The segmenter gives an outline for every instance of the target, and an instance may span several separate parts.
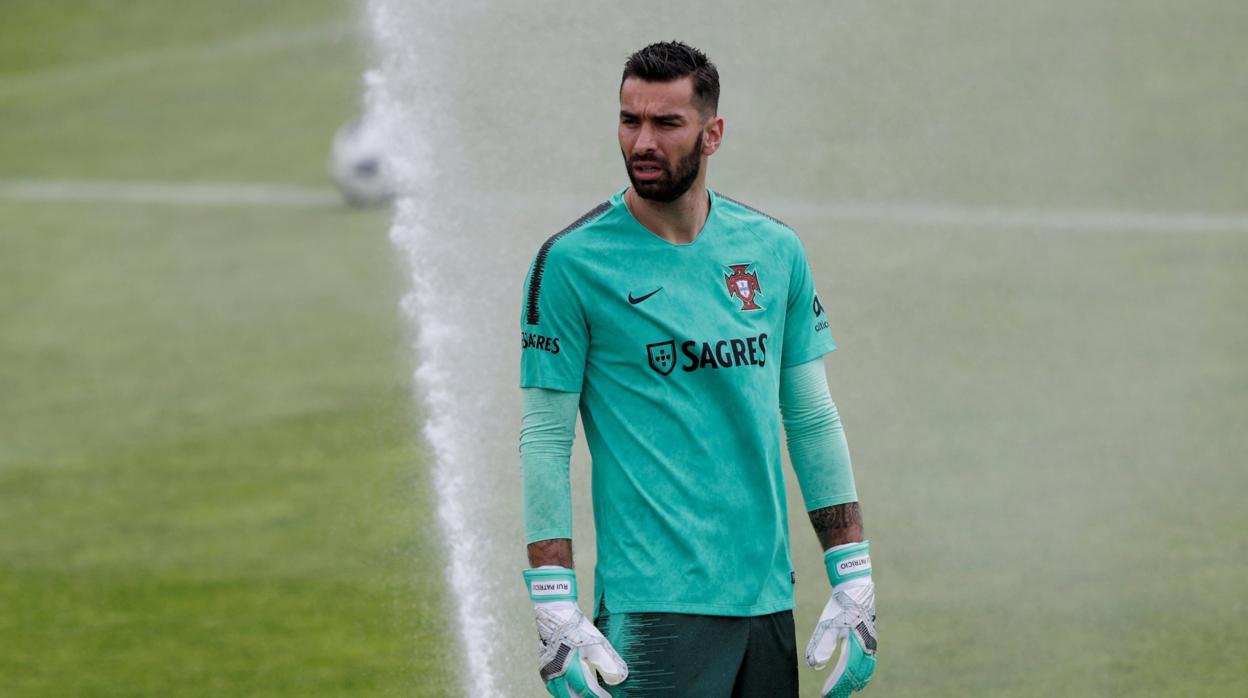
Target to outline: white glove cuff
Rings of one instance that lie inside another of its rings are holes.
[[[566,568],[553,566],[543,566],[538,568],[524,570],[523,575],[528,586],[531,601],[535,603],[543,603],[557,601],[570,601],[575,602],[577,598],[576,576],[574,570]]]
[[[870,577],[872,568],[869,550],[869,541],[835,546],[825,552],[825,564],[830,582],[835,589],[849,580]]]

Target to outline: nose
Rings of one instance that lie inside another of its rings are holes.
[[[634,142],[633,149],[634,154],[642,154],[656,151],[656,143],[654,130],[652,126],[647,123],[643,122],[639,129],[636,141]]]

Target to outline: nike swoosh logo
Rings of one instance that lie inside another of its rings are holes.
[[[634,305],[642,302],[664,289],[660,287],[651,292],[635,298],[630,292],[628,296],[629,302]]]

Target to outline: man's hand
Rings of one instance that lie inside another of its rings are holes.
[[[617,685],[627,678],[627,666],[605,638],[582,613],[576,603],[575,572],[569,568],[544,566],[524,572],[534,606],[539,639],[539,671],[549,693],[557,698],[611,698],[598,682],[598,674],[608,685]]]
[[[825,562],[833,589],[832,596],[823,611],[806,651],[806,662],[816,670],[823,669],[835,655],[836,661],[821,694],[827,698],[847,698],[850,694],[867,686],[875,670],[877,640],[874,593],[868,542],[836,546],[825,552]]]

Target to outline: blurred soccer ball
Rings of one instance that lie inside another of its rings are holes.
[[[393,180],[386,162],[386,149],[381,130],[363,115],[347,123],[337,130],[333,140],[330,162],[330,174],[335,184],[349,204],[359,207],[378,206],[389,202],[394,196]]]

